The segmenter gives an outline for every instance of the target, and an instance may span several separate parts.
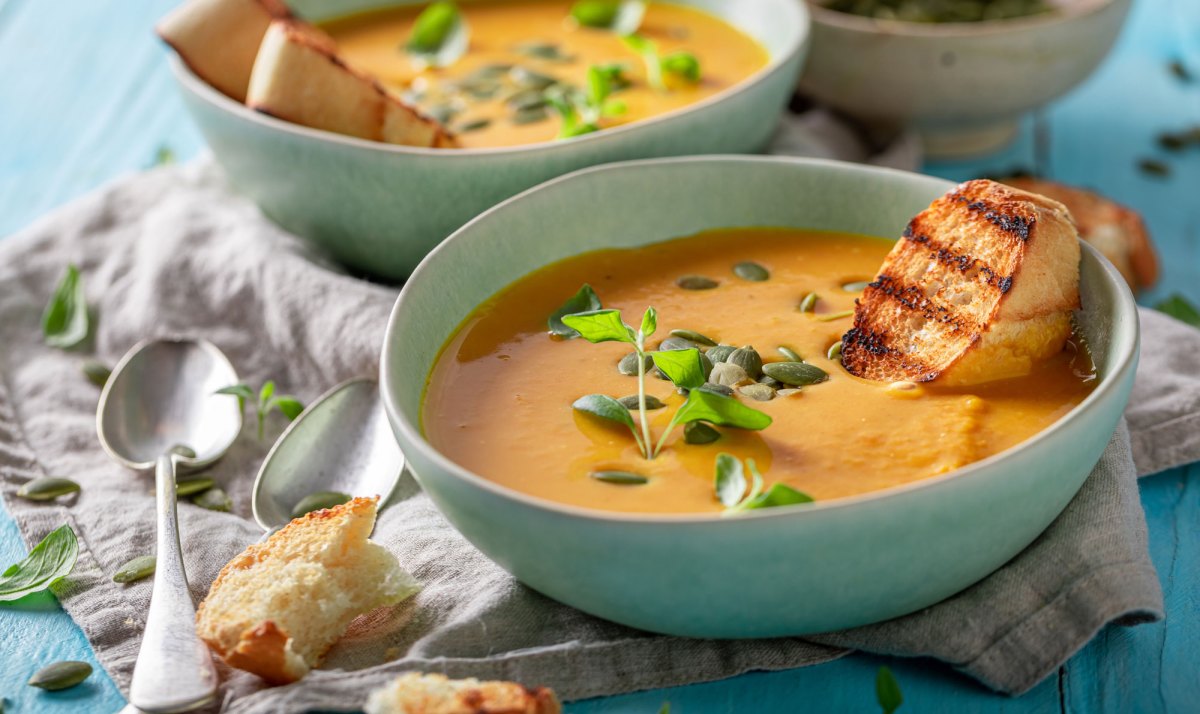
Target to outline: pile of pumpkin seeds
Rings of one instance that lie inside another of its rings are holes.
[[[828,0],[823,6],[836,11],[878,19],[925,23],[952,23],[1003,20],[1030,16],[1050,12],[1055,8],[1045,0]]]

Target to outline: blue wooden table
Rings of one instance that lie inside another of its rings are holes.
[[[147,167],[164,145],[182,160],[202,151],[202,141],[185,114],[149,28],[176,0],[0,0],[0,237],[15,232],[49,210],[115,176]],[[1177,291],[1200,303],[1200,149],[1179,157],[1163,154],[1153,143],[1158,132],[1200,124],[1200,0],[1139,0],[1116,51],[1089,82],[1027,123],[1018,142],[999,155],[967,163],[929,165],[928,172],[956,180],[1030,167],[1069,183],[1095,187],[1144,213],[1164,260],[1164,278],[1146,302]],[[902,686],[908,712],[1200,712],[1200,465],[1144,478],[1140,489],[1149,524],[1150,546],[1166,598],[1167,622],[1130,629],[1109,628],[1038,687],[1017,700],[995,695],[936,661],[889,661]],[[722,682],[575,703],[567,708],[573,714],[613,713],[652,714],[668,699],[675,713],[718,712],[875,711],[873,678],[884,658],[856,655],[826,665],[778,673],[757,673]],[[116,712],[125,702],[108,677],[98,671],[85,686],[59,693],[43,693],[23,684],[37,665],[60,659],[96,660],[81,632],[48,594],[12,606],[0,606],[0,693],[9,712]],[[25,550],[9,515],[0,515],[0,566],[18,560]],[[1169,178],[1152,177],[1135,168],[1143,157],[1166,159],[1173,170]],[[1166,71],[1169,60],[1186,57],[1197,80],[1188,85]]]

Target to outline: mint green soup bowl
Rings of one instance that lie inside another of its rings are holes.
[[[903,172],[826,161],[759,157],[697,157],[617,164],[589,169],[547,183],[499,205],[460,229],[422,262],[398,298],[383,345],[381,387],[389,419],[415,477],[444,514],[475,546],[530,587],[588,613],[645,630],[684,636],[731,638],[801,635],[861,625],[907,614],[937,602],[984,578],[1029,545],[1066,507],[1100,457],[1128,401],[1138,355],[1138,321],[1132,295],[1114,268],[1085,244],[1081,267],[1083,307],[1076,320],[1093,351],[1100,375],[1094,391],[1055,425],[1016,447],[952,473],[861,496],[752,512],[742,517],[625,515],[566,506],[513,491],[465,470],[425,441],[418,424],[423,387],[441,346],[475,307],[499,290],[539,267],[598,248],[639,246],[722,227],[784,226],[898,237],[911,216],[952,186],[944,181]],[[553,464],[529,464],[550,479],[556,476]]]
[[[569,140],[495,149],[430,149],[371,142],[289,123],[251,110],[210,87],[173,56],[171,64],[187,108],[235,189],[255,201],[267,216],[286,229],[315,243],[338,261],[358,271],[393,280],[403,279],[436,244],[476,215],[504,199],[544,181],[592,165],[632,159],[695,154],[748,153],[765,149],[797,80],[808,45],[809,13],[798,0],[677,0],[677,4],[695,6],[716,15],[759,41],[769,53],[768,65],[734,87],[681,110]],[[422,3],[400,0],[292,0],[289,4],[299,15],[317,22],[373,8]]]

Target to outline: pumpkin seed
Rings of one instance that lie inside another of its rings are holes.
[[[763,375],[757,382],[759,384],[765,385],[773,389],[778,389],[783,386],[781,382],[767,375]]]
[[[706,380],[709,378],[714,367],[713,363],[704,352],[699,353],[699,358],[701,365],[703,375]]]
[[[192,503],[198,506],[209,510],[221,512],[229,512],[232,507],[232,502],[229,496],[223,489],[215,486],[207,490],[192,498]]]
[[[639,409],[639,399],[638,395],[628,395],[617,400],[620,404],[630,410]],[[665,403],[651,395],[646,395],[645,400],[646,410],[655,410],[665,408]]]
[[[425,114],[430,118],[443,125],[447,125],[460,110],[460,109],[451,104],[446,103],[432,106],[425,109]]]
[[[686,340],[697,346],[714,347],[718,345],[716,341],[700,333],[691,330],[681,329],[671,330],[669,335]]]
[[[658,348],[659,351],[676,351],[692,349],[700,349],[698,345],[685,338],[672,336],[661,341]]]
[[[827,358],[832,361],[840,362],[842,353],[843,345],[843,341],[838,341],[831,346],[827,352]]]
[[[343,504],[351,500],[351,495],[342,492],[324,491],[318,491],[308,495],[295,504],[290,514],[293,519],[301,517],[311,512],[331,508]]]
[[[50,501],[60,496],[81,491],[81,485],[69,479],[57,477],[38,477],[24,484],[17,490],[16,495],[27,500],[38,501]]]
[[[776,390],[769,386],[762,384],[756,383],[741,387],[738,391],[742,394],[758,401],[769,401],[775,397]]]
[[[542,108],[548,104],[543,91],[535,89],[526,89],[517,92],[507,98],[506,104],[515,111]]]
[[[761,265],[752,261],[742,261],[733,266],[733,272],[740,278],[748,281],[761,282],[769,279],[769,271]]]
[[[590,474],[591,478],[607,483],[619,485],[642,485],[648,483],[649,479],[646,477],[636,473],[626,471],[614,470],[604,470],[602,471],[595,471]]]
[[[699,390],[730,397],[734,396],[734,390],[728,386],[711,382],[707,382],[696,389]]]
[[[800,362],[777,362],[764,365],[764,372],[781,382],[790,386],[801,386],[819,383],[828,380],[828,374],[816,366]]]
[[[530,57],[549,61],[566,62],[573,60],[573,56],[565,54],[557,44],[546,42],[528,42],[518,45],[512,49],[515,52]]]
[[[804,296],[799,304],[799,311],[810,313],[815,311],[815,306],[820,297],[815,293],[809,293]]]
[[[717,345],[706,351],[706,355],[714,364],[727,361],[728,357],[736,348],[730,345]]]
[[[847,283],[842,285],[842,290],[853,293],[857,293],[862,292],[869,286],[871,281],[858,281]]]
[[[776,391],[777,397],[789,397],[795,395],[801,394],[802,390],[799,388],[785,388]]]
[[[75,661],[60,661],[47,666],[37,671],[28,681],[28,685],[51,691],[66,689],[78,685],[90,676],[92,669],[91,665],[85,662]]]
[[[705,290],[717,288],[720,283],[707,277],[697,275],[688,275],[678,278],[676,281],[677,286],[686,290]]]
[[[88,360],[81,367],[84,376],[92,383],[98,387],[104,387],[111,374],[111,369],[98,361]]]
[[[760,356],[752,346],[747,345],[737,349],[728,357],[727,362],[741,367],[746,373],[749,379],[756,380],[761,376],[763,368],[763,362]]]
[[[903,399],[909,399],[916,398],[922,395],[924,391],[921,385],[915,382],[909,381],[898,381],[890,384],[884,389],[888,396]]]
[[[708,378],[710,382],[727,387],[734,387],[747,382],[752,381],[744,369],[740,366],[727,361],[722,363],[716,364]]]
[[[508,73],[513,69],[513,65],[502,63],[494,63],[483,66],[472,72],[469,76],[473,78],[484,79],[497,79]]]
[[[798,362],[802,362],[803,360],[799,353],[786,346],[780,346],[776,350],[789,361]]]
[[[539,106],[520,109],[514,112],[511,118],[512,123],[516,125],[524,125],[543,121],[549,119],[549,114],[544,106]]]
[[[111,577],[114,582],[123,584],[140,580],[153,574],[156,568],[156,557],[149,555],[144,555],[133,558],[119,568]]]
[[[853,316],[856,312],[853,310],[842,311],[823,315],[817,317],[818,320],[824,322],[828,322]]]
[[[516,67],[511,71],[510,75],[513,82],[524,89],[529,89],[536,90],[540,92],[558,83],[558,79],[552,76],[541,73],[525,67]]]
[[[481,130],[491,125],[491,119],[482,118],[467,122],[458,126],[455,130],[459,133],[469,133],[469,132]]]
[[[717,441],[721,435],[716,429],[702,422],[689,422],[684,429],[684,439],[686,443],[696,445],[708,444]]]
[[[1158,177],[1168,177],[1171,173],[1171,169],[1169,165],[1156,159],[1147,158],[1143,158],[1138,161],[1138,168],[1145,174]]]
[[[637,352],[631,352],[621,359],[616,367],[621,374],[628,376],[636,376],[638,373],[638,365]],[[653,363],[652,359],[649,355],[645,355],[644,362],[644,368],[646,372],[653,368]]]
[[[186,497],[195,496],[214,487],[215,483],[214,479],[208,476],[198,475],[179,477],[176,482],[176,493],[177,497]]]

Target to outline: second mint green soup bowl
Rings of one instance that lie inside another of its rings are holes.
[[[573,255],[605,247],[633,247],[723,227],[786,226],[898,237],[910,218],[951,187],[947,182],[913,174],[835,162],[759,157],[698,157],[617,164],[585,170],[542,185],[494,208],[459,230],[422,262],[398,298],[383,345],[381,388],[391,424],[416,479],[454,526],[479,549],[531,588],[593,615],[646,630],[684,636],[729,638],[792,636],[857,626],[906,614],[938,602],[987,576],[1030,544],[1066,507],[1101,456],[1128,400],[1138,356],[1138,321],[1132,296],[1115,269],[1085,244],[1081,266],[1083,308],[1076,319],[1094,355],[1100,377],[1092,394],[1054,425],[1019,446],[949,474],[857,497],[752,512],[741,517],[627,515],[565,506],[509,490],[463,469],[424,441],[418,423],[425,381],[442,345],[466,316],[491,295],[535,269]],[[553,464],[529,464],[554,479]]]
[[[589,166],[622,160],[707,153],[750,153],[765,148],[792,93],[808,46],[810,17],[800,0],[673,0],[678,4],[697,7],[726,21],[757,40],[768,51],[768,64],[750,77],[719,94],[682,109],[574,139],[503,148],[479,149],[430,149],[373,142],[308,128],[258,113],[213,89],[174,57],[171,66],[187,108],[235,189],[253,200],[275,223],[323,248],[334,259],[358,271],[391,280],[403,279],[434,246],[469,220],[504,199],[544,181]],[[428,0],[289,0],[287,4],[303,18],[320,21],[375,8],[422,4]]]

